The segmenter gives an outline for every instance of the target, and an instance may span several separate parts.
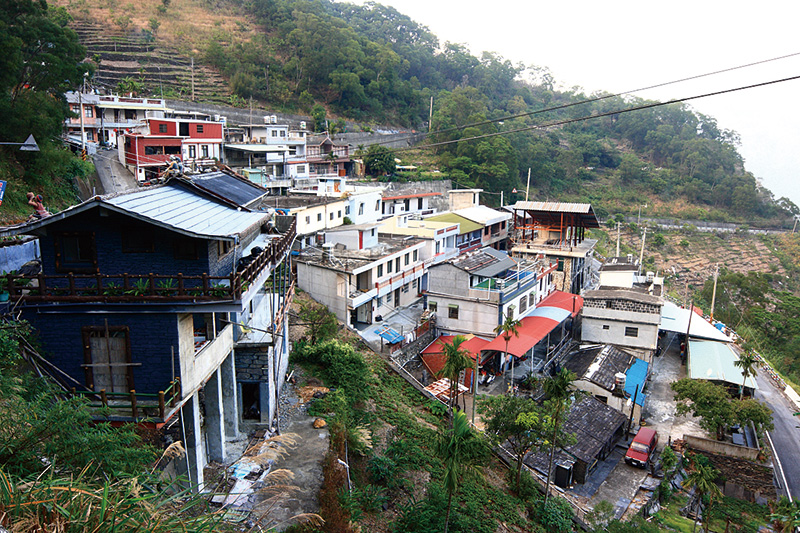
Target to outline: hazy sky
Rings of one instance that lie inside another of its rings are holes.
[[[580,86],[588,93],[599,90],[617,93],[800,52],[798,24],[800,4],[788,1],[724,2],[706,0],[662,2],[624,1],[606,2],[579,0],[561,3],[512,0],[385,0],[378,2],[391,6],[432,30],[441,40],[467,44],[475,55],[491,50],[510,60],[548,68],[562,87]],[[693,109],[716,118],[720,127],[740,133],[745,167],[779,198],[784,195],[800,206],[800,180],[796,178],[800,162],[797,133],[800,128],[800,109],[795,97],[800,91],[800,80],[692,101]],[[636,94],[641,97],[662,101],[800,75],[800,55],[774,62]]]

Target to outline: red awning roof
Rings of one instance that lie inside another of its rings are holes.
[[[512,335],[508,343],[508,352],[519,358],[523,356],[540,341],[559,325],[559,321],[543,316],[528,316],[521,319],[521,325],[517,328],[518,332],[517,336]],[[555,291],[537,305],[536,309],[555,307],[570,312],[573,318],[580,312],[583,304],[583,297],[560,291]],[[481,349],[506,352],[506,342],[502,333]]]
[[[582,308],[584,300],[581,296],[557,290],[555,290],[535,307],[557,307],[571,312],[573,318],[576,317]]]
[[[475,359],[476,355],[481,352],[490,341],[470,334],[471,335],[463,335],[467,340],[460,345],[460,348],[468,351],[471,358]],[[444,335],[439,337],[421,352],[422,355],[435,354],[445,353],[442,344],[451,344],[456,336],[452,335]]]

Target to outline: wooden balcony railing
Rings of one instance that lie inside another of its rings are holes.
[[[151,301],[234,301],[240,299],[265,269],[275,268],[288,253],[296,234],[296,221],[293,220],[287,231],[278,239],[274,239],[253,259],[243,268],[227,276],[168,274],[104,274],[24,275],[8,274],[0,278],[0,290],[8,291],[10,299],[34,302],[96,302],[117,303]]]
[[[95,418],[130,418],[136,421],[143,420],[151,420],[157,422],[162,422],[166,419],[167,415],[181,400],[180,378],[174,378],[166,389],[157,393],[138,393],[134,390],[127,392],[108,392],[104,389],[99,391],[83,391],[71,389],[72,396],[87,398]]]

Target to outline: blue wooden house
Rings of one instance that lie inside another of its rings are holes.
[[[114,196],[93,198],[57,214],[5,233],[28,234],[39,237],[42,268],[40,274],[28,276],[9,275],[3,278],[12,302],[19,302],[24,317],[38,330],[44,356],[66,376],[65,385],[112,409],[111,421],[148,423],[158,427],[180,415],[189,460],[190,480],[202,484],[202,470],[208,460],[225,460],[225,440],[235,438],[243,408],[253,409],[254,398],[263,421],[271,421],[288,360],[288,326],[285,314],[294,288],[286,259],[295,235],[294,224],[287,224],[281,233],[268,213],[254,211],[184,180],[175,180],[163,185]],[[258,345],[265,371],[257,376],[258,384],[237,382],[234,348],[239,340]],[[250,327],[257,323],[261,334],[254,340]],[[242,405],[243,385],[247,405]],[[201,415],[201,393],[205,405]]]

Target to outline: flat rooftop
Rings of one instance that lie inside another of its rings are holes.
[[[323,258],[323,249],[315,247],[309,247],[300,252],[296,259],[299,262],[350,272],[370,264],[380,259],[409,248],[422,242],[423,239],[412,237],[388,237],[380,234],[378,246],[359,250],[345,248],[341,245],[333,246],[331,259]]]

